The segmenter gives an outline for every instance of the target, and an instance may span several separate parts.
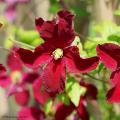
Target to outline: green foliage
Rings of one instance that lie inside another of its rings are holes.
[[[120,27],[113,23],[109,21],[105,21],[107,22],[103,22],[98,24],[92,23],[90,27],[89,34],[89,36],[86,41],[84,45],[84,48],[87,52],[89,57],[90,56],[96,55],[96,47],[98,44],[102,44],[107,42],[111,42],[114,43],[119,44],[119,37],[120,31]]]
[[[57,98],[66,105],[69,105],[70,104],[70,100],[69,99],[66,95],[65,93],[60,93],[62,94],[58,94]]]
[[[48,114],[51,112],[51,108],[53,103],[52,99],[48,99],[48,100],[45,105],[44,108],[45,113]]]
[[[86,10],[86,9],[79,7],[79,8],[75,6],[72,6],[71,10],[73,10],[76,15],[79,16],[84,17],[89,15],[89,14]]]
[[[118,9],[114,11],[114,15],[119,16],[120,16],[120,9]]]
[[[79,105],[80,96],[85,94],[86,90],[84,87],[80,86],[78,82],[73,78],[75,77],[68,77],[67,79],[65,88],[66,92],[70,99],[76,107],[77,106]]]
[[[54,14],[60,9],[60,5],[57,0],[50,0],[51,6],[49,9],[49,12]]]
[[[31,45],[36,46],[42,43],[43,43],[43,41],[39,36],[38,32],[34,30],[24,31],[26,30],[21,29],[19,30],[18,30],[15,32],[16,38],[18,41]]]
[[[108,41],[113,41],[114,43],[114,41],[118,43],[120,43],[120,35],[116,34],[111,34],[113,35],[108,36]]]

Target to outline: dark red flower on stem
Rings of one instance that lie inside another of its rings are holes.
[[[10,73],[8,74],[6,74],[5,69],[1,64],[0,68],[3,73],[4,71],[4,74],[0,74],[0,86],[5,87],[3,88],[7,88],[7,96],[9,96],[13,95],[15,98],[16,102],[20,105],[27,105],[29,101],[30,97],[28,86],[30,84],[34,82],[39,76],[39,74],[38,73],[30,72],[24,72],[22,63],[21,62],[16,55],[15,51],[16,51],[17,48],[13,48],[8,56],[7,63],[9,70],[10,68]]]
[[[17,116],[17,120],[45,120],[45,116],[44,112],[41,111],[41,110],[34,106],[30,107],[25,107],[21,108],[19,112],[17,114],[18,118]]]
[[[104,65],[112,71],[111,77],[110,78],[110,82],[112,86],[112,89],[109,90],[107,94],[107,100],[110,102],[120,102],[120,46],[117,45],[112,43],[106,43],[102,45],[98,45],[97,47],[97,51],[98,55],[103,63],[104,63]]]
[[[81,117],[81,120],[89,120],[89,114],[86,108],[87,102],[86,100],[88,99],[95,100],[97,99],[97,89],[94,85],[82,82],[80,82],[80,85],[86,88],[87,90],[85,95],[80,97],[80,101],[78,107],[74,106],[73,103],[69,103],[71,104],[69,106],[62,104],[62,103],[57,106],[57,109],[55,115],[55,120],[66,120],[67,116],[68,117],[75,109],[78,115],[80,119]]]
[[[41,18],[36,19],[36,28],[40,34],[40,35],[44,40],[45,42],[41,45],[37,47],[36,47],[34,51],[32,51],[25,49],[21,48],[16,52],[18,53],[20,58],[24,63],[25,64],[29,66],[36,67],[43,65],[44,65],[44,69],[41,75],[41,79],[49,92],[56,92],[60,91],[64,89],[64,85],[66,76],[66,68],[68,68],[68,71],[71,72],[88,72],[96,68],[97,65],[99,60],[98,57],[84,58],[82,58],[80,57],[78,48],[75,46],[71,46],[71,44],[73,41],[75,37],[75,33],[72,26],[73,14],[69,13],[71,12],[65,11],[64,10],[59,12],[58,11],[58,16],[54,19],[50,21],[45,21]]]

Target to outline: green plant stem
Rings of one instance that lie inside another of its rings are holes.
[[[10,39],[8,39],[12,42],[14,42],[20,45],[25,46],[31,49],[32,49],[36,48],[32,46],[22,42]]]
[[[83,74],[93,79],[94,80],[104,83],[108,84],[108,82],[97,78],[87,73],[85,74]]]

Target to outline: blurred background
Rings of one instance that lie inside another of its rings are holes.
[[[118,44],[120,43],[120,0],[26,0],[14,2],[16,0],[0,0],[0,21],[3,25],[1,29],[0,30],[0,46],[5,48],[8,49],[15,43],[21,46],[22,43],[22,46],[26,45],[26,44],[34,47],[43,42],[42,41],[41,37],[40,39],[38,34],[35,30],[35,18],[40,17],[45,18],[43,19],[49,20],[53,18],[59,10],[64,9],[66,9],[72,11],[75,15],[74,24],[75,30],[80,38],[80,42],[82,47],[81,51],[81,55],[84,56],[92,56],[96,54],[95,48],[97,44],[107,42],[112,42]],[[95,106],[94,107],[90,105],[88,108],[89,112],[95,117],[91,117],[91,120],[120,120],[120,105],[118,104],[113,104],[107,103],[105,96],[105,92],[107,88],[107,86],[98,82],[94,83],[98,86],[99,90],[98,99],[98,103],[93,105]],[[5,113],[14,115],[16,112],[18,108],[13,99],[9,97],[9,100],[5,98],[5,92],[1,87],[0,90],[0,116],[7,114]],[[2,49],[0,51],[0,63],[2,63],[6,66],[6,57],[9,51]],[[104,80],[106,78],[102,76]],[[109,71],[108,73],[105,74],[109,74]],[[13,120],[12,117],[11,120]],[[106,79],[108,78],[107,76]]]

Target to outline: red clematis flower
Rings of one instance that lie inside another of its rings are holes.
[[[7,96],[11,96],[12,95],[14,96],[17,103],[21,105],[27,105],[29,101],[30,97],[28,86],[29,83],[32,83],[40,76],[36,73],[30,72],[24,72],[23,69],[21,61],[16,57],[15,52],[16,48],[14,48],[8,56],[7,63],[7,64],[10,69],[10,73],[8,76],[6,73],[2,74],[0,74],[0,86],[1,86],[8,89]],[[1,67],[0,67],[2,71],[5,71],[5,69],[1,64]]]
[[[18,115],[16,116],[18,116],[17,120],[45,120],[45,116],[44,112],[41,111],[41,110],[34,106],[30,107],[25,107],[21,108],[21,110],[17,113]]]
[[[110,79],[111,85],[112,85],[112,89],[109,90],[107,94],[107,100],[110,102],[120,102],[120,46],[119,46],[115,44],[110,43],[106,43],[102,45],[98,45],[97,47],[97,51],[98,55],[99,56],[101,60],[107,68],[109,68],[112,72]]]
[[[40,34],[40,35],[44,40],[45,42],[41,45],[37,47],[36,47],[34,51],[27,50],[27,49],[20,48],[17,52],[18,53],[20,58],[24,63],[25,64],[29,66],[36,67],[43,65],[44,65],[44,69],[41,75],[41,79],[49,92],[58,92],[64,89],[64,85],[66,76],[66,68],[68,68],[68,71],[71,72],[77,73],[80,72],[88,72],[94,69],[95,69],[98,64],[99,58],[97,57],[86,58],[86,59],[80,57],[78,48],[75,46],[71,46],[71,44],[73,41],[75,37],[75,33],[72,26],[73,14],[69,13],[71,12],[65,11],[64,10],[59,12],[57,17],[51,21],[45,21],[41,18],[36,19],[36,28]]]
[[[89,114],[86,108],[87,103],[86,99],[90,99],[95,100],[97,99],[97,89],[94,85],[82,82],[80,82],[80,85],[86,88],[87,90],[85,95],[80,97],[80,101],[78,107],[76,107],[72,104],[74,103],[72,103],[68,106],[65,105],[60,103],[57,107],[57,109],[55,115],[55,120],[66,120],[67,116],[68,117],[75,109],[78,115],[78,119],[81,118],[81,120],[89,120]]]

